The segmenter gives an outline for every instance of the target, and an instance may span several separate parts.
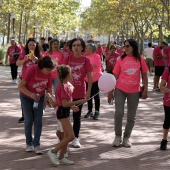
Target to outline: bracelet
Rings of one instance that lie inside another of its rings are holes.
[[[34,100],[35,95],[33,92],[31,95],[32,100],[33,98]]]

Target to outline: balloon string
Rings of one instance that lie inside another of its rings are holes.
[[[99,94],[99,92],[97,93],[90,98],[89,101],[91,99],[98,94]],[[75,105],[78,106],[83,105],[81,104],[77,104],[79,105]]]

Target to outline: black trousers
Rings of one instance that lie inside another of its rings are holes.
[[[88,110],[91,111],[92,111],[93,107],[93,99],[94,97],[95,105],[95,111],[99,111],[100,107],[100,99],[99,92],[98,81],[97,81],[92,84],[91,93],[91,97],[94,96],[93,98],[88,101]],[[88,83],[86,83],[86,91],[88,88]]]
[[[13,64],[10,64],[11,71],[11,75],[13,80],[16,79],[17,79],[18,71],[18,66],[15,64],[17,63]]]
[[[164,109],[165,115],[163,127],[165,129],[169,129],[170,127],[170,107],[164,105]]]

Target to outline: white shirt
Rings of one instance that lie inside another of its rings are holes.
[[[153,52],[154,48],[150,47],[144,49],[144,53],[146,57],[146,58],[150,58],[153,59]]]

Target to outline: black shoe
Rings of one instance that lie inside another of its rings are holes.
[[[160,147],[160,150],[166,150],[167,148],[167,142],[169,141],[165,140],[162,139]]]
[[[84,118],[93,117],[93,112],[92,111],[88,111],[86,115],[85,114]]]
[[[24,123],[24,117],[21,117],[18,121],[18,123]]]
[[[98,120],[99,116],[100,115],[98,111],[95,111],[95,113],[93,117],[94,120]]]

